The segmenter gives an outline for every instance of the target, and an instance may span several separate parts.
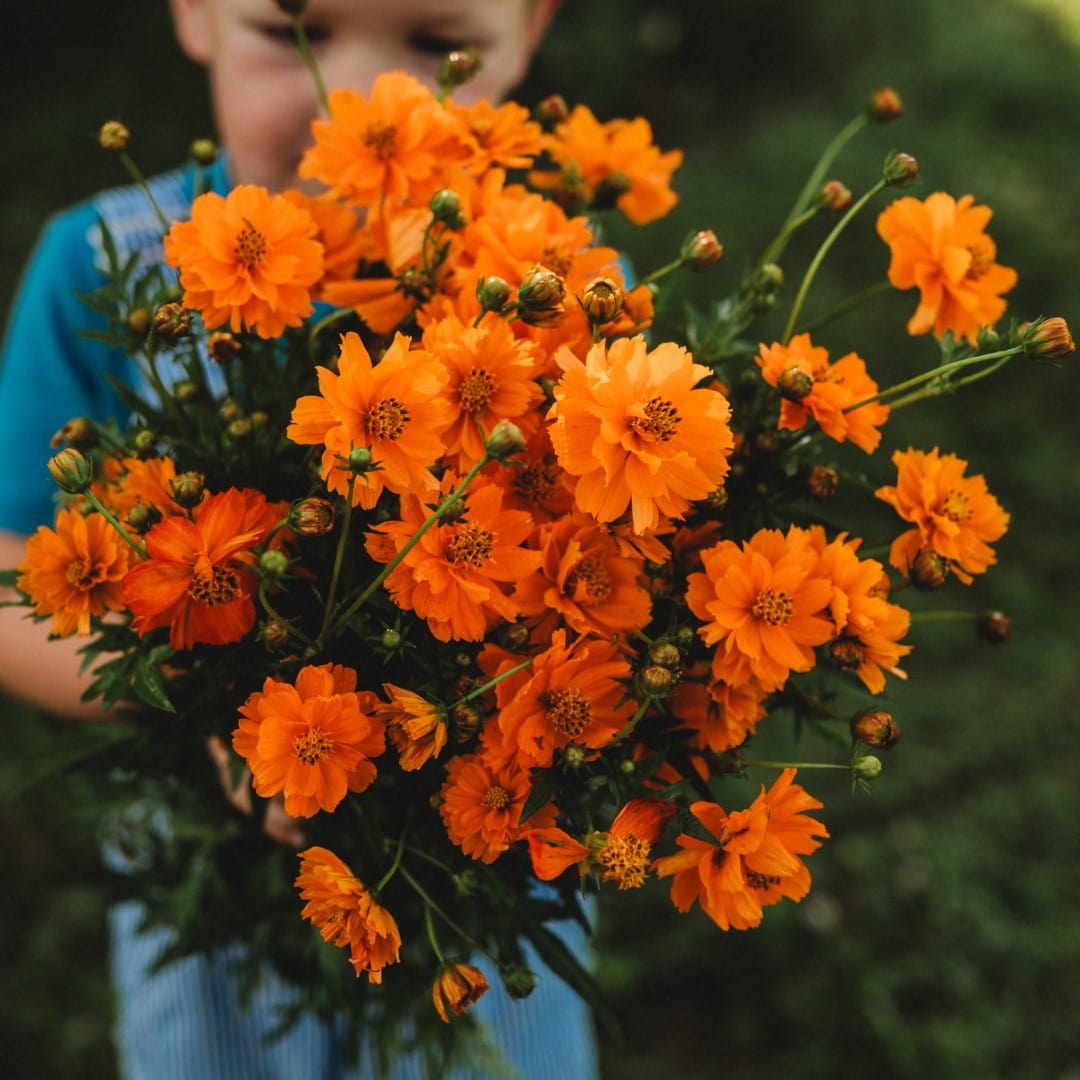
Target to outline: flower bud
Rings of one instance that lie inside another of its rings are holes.
[[[511,965],[502,970],[502,980],[507,993],[512,999],[520,1000],[528,997],[535,990],[536,980],[535,975],[527,968],[522,965]]]
[[[294,501],[290,507],[288,522],[290,529],[297,535],[303,537],[317,537],[329,533],[333,528],[335,520],[335,505],[329,500],[315,495]]]
[[[480,279],[476,286],[476,296],[483,310],[499,313],[505,309],[510,300],[512,290],[510,285],[502,278],[495,276],[488,276]]]
[[[199,399],[202,396],[203,390],[202,386],[196,381],[188,379],[184,379],[173,385],[172,392],[174,397],[179,401],[183,403],[189,403]]]
[[[917,179],[919,172],[918,163],[914,157],[906,153],[893,151],[889,154],[884,163],[882,175],[887,184],[891,186],[906,186],[912,183]]]
[[[768,294],[777,292],[784,284],[784,275],[781,267],[774,263],[767,263],[755,270],[750,282],[750,288],[751,292]]]
[[[1042,358],[1055,359],[1065,357],[1075,351],[1075,343],[1065,320],[1060,317],[1049,317],[1019,326],[1020,341],[1026,355]]]
[[[229,423],[226,429],[227,436],[232,440],[238,442],[246,441],[251,437],[253,426],[251,419],[248,417],[239,417]]]
[[[870,781],[875,779],[882,773],[882,763],[876,756],[867,754],[858,757],[852,763],[852,772],[856,779],[864,781]]]
[[[729,498],[729,494],[726,486],[720,486],[715,488],[708,494],[707,499],[709,506],[715,509],[722,509],[728,504]]]
[[[470,703],[455,705],[450,711],[450,719],[452,723],[452,730],[455,740],[459,743],[464,743],[470,740],[480,729],[482,722],[482,715],[478,707]]]
[[[69,447],[62,450],[48,461],[47,467],[52,481],[62,490],[71,494],[83,493],[91,486],[93,478],[93,463],[77,449]]]
[[[777,378],[776,387],[781,396],[786,400],[796,403],[801,401],[810,394],[813,389],[815,380],[811,374],[796,366],[792,366],[783,371]]]
[[[114,120],[104,122],[100,128],[98,138],[100,147],[105,150],[116,153],[126,150],[130,137],[129,129],[122,123]]]
[[[818,198],[818,207],[833,212],[839,212],[847,209],[852,201],[852,193],[841,181],[833,179],[824,183]]]
[[[126,319],[126,326],[130,332],[139,337],[144,336],[148,331],[150,324],[150,311],[148,307],[144,306],[140,306],[130,310]]]
[[[257,409],[252,411],[249,418],[252,428],[257,431],[266,428],[269,423],[269,415],[263,410]]]
[[[191,331],[191,314],[178,302],[170,302],[162,305],[155,311],[152,320],[152,326],[155,333],[167,341],[177,341],[187,336]]]
[[[398,648],[402,641],[402,635],[400,631],[395,628],[387,627],[382,632],[380,636],[380,646],[388,651],[392,651]]]
[[[666,696],[678,680],[676,674],[669,668],[653,664],[644,668],[640,673],[640,681],[641,687],[646,696],[653,697],[659,697]]]
[[[919,551],[911,563],[909,571],[910,580],[916,587],[928,591],[936,590],[944,586],[950,572],[948,560],[933,551],[923,549]]]
[[[534,111],[534,119],[547,131],[551,131],[569,116],[569,108],[564,98],[558,94],[551,94],[539,102]]]
[[[812,467],[808,472],[806,481],[809,494],[816,500],[823,501],[834,497],[838,489],[839,481],[839,476],[836,470],[830,467],[818,465]]]
[[[898,741],[901,734],[899,726],[894,720],[891,714],[881,709],[869,709],[853,717],[850,724],[852,735],[859,742],[865,745],[881,749],[890,747]],[[877,769],[880,773],[880,761]]]
[[[452,189],[444,188],[436,191],[429,201],[429,207],[433,214],[435,221],[445,224],[448,228],[455,230],[463,228],[466,222],[461,207],[461,199],[457,192]]]
[[[1005,613],[1000,611],[991,611],[981,614],[976,621],[976,629],[979,636],[985,640],[995,644],[1004,644],[1008,639],[1011,628],[1011,621]]]
[[[503,461],[522,451],[526,444],[525,436],[519,427],[510,420],[503,418],[498,421],[493,428],[485,443],[485,450],[493,458],[498,461]]]
[[[667,641],[655,643],[649,651],[649,658],[652,663],[666,668],[677,669],[681,667],[682,657],[679,648],[672,642]]]
[[[867,110],[872,120],[883,123],[899,118],[903,113],[903,105],[900,97],[895,90],[890,87],[882,87],[875,91],[867,105]]]
[[[584,289],[580,297],[581,306],[592,324],[599,325],[610,322],[623,310],[625,299],[623,291],[616,282],[609,278],[601,277],[593,280]]]
[[[349,470],[356,474],[360,474],[369,470],[372,464],[372,455],[370,449],[363,447],[355,447],[350,451],[347,461]]]
[[[174,501],[184,509],[190,509],[198,505],[203,498],[205,491],[205,478],[202,474],[192,471],[188,471],[178,475],[169,482]]]
[[[89,417],[76,417],[67,421],[50,439],[50,447],[54,449],[64,445],[83,451],[92,449],[99,444],[99,438],[97,426]]]
[[[865,649],[856,639],[849,637],[840,637],[830,645],[830,654],[839,668],[846,671],[853,671],[861,667],[865,659]]]
[[[139,500],[128,510],[125,523],[140,535],[144,535],[155,525],[163,519],[163,512],[152,504],[146,503]]]
[[[285,619],[273,618],[267,620],[261,624],[258,634],[259,639],[271,650],[278,652],[283,651],[289,647],[291,636],[289,624]]]
[[[258,567],[261,575],[272,580],[279,579],[285,575],[288,570],[289,564],[288,556],[283,552],[277,549],[264,550],[259,556]]]
[[[230,362],[239,354],[241,347],[239,340],[232,334],[226,331],[217,331],[210,334],[207,339],[207,348],[209,357],[217,364],[224,365]]]
[[[549,269],[539,264],[534,264],[521,281],[518,290],[518,301],[522,308],[529,311],[538,311],[561,306],[566,293],[564,282],[560,276]]]
[[[131,441],[131,445],[135,456],[141,460],[146,460],[157,456],[157,440],[155,435],[151,430],[143,429],[135,434]]]
[[[531,634],[528,624],[522,621],[502,624],[499,630],[499,642],[506,648],[514,652],[523,651],[528,645]]]
[[[479,54],[474,49],[466,48],[451,51],[442,62],[438,70],[437,77],[438,86],[446,91],[462,85],[474,77],[480,71],[481,63]]]
[[[712,230],[700,230],[689,234],[683,242],[680,249],[680,259],[683,265],[692,270],[700,272],[715,264],[723,257],[724,249]]]
[[[576,770],[580,769],[585,763],[587,759],[587,750],[582,746],[572,743],[563,748],[563,759],[569,768]]]
[[[189,153],[194,162],[201,167],[206,168],[213,166],[217,158],[217,145],[212,139],[200,138],[192,141],[189,149]]]

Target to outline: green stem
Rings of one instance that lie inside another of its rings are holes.
[[[627,723],[611,740],[613,744],[622,741],[631,734],[645,714],[650,704],[650,700],[646,699],[645,701],[641,702],[635,714]]]
[[[437,904],[403,864],[400,868],[401,874],[414,890],[425,904],[427,910],[439,916],[446,925],[475,951],[480,952],[487,956],[502,969],[503,964],[497,956],[484,947],[472,937]]]
[[[444,965],[445,959],[438,942],[433,919],[433,909],[429,906],[425,905],[425,925],[429,941],[439,963]]]
[[[800,328],[805,332],[813,332],[842,317],[877,295],[890,289],[892,285],[886,278],[861,291],[823,315],[805,324]]]
[[[938,384],[932,384],[923,389],[891,403],[890,407],[893,412],[916,402],[940,395],[946,392],[953,392],[991,375],[1001,368],[1007,362],[1006,358],[979,372],[954,381],[949,381]]]
[[[126,542],[139,556],[142,561],[150,558],[142,544],[134,540],[124,527],[117,519],[100,501],[91,489],[87,489],[84,493],[85,497],[91,504],[121,536]]]
[[[452,709],[464,704],[481,695],[492,688],[505,679],[529,667],[533,662],[534,658],[530,657],[496,676],[464,696],[448,707]]]
[[[302,60],[311,73],[321,105],[325,111],[329,112],[327,91],[309,42],[304,25],[299,15],[292,15],[292,24],[298,50]]]
[[[323,622],[315,644],[321,647],[331,623],[335,596],[344,559],[344,554],[350,526],[353,507],[353,496],[356,480],[356,474],[352,473],[349,478],[347,489],[343,522],[336,549],[331,578],[325,604]]]
[[[827,236],[816,253],[802,280],[781,339],[783,344],[787,344],[791,337],[799,314],[810,286],[814,279],[828,252],[847,226],[868,202],[888,186],[886,179],[880,179],[857,201],[849,209]]]
[[[389,869],[378,882],[373,887],[371,891],[377,896],[401,867],[403,857],[405,849],[405,844],[406,832],[403,831],[398,843],[394,859]]]
[[[172,223],[166,216],[157,202],[142,173],[134,161],[126,151],[120,151],[120,159],[125,169],[145,196],[163,229],[166,233],[171,227]]]
[[[790,224],[803,213],[807,206],[820,190],[827,172],[832,163],[846,144],[870,121],[867,112],[861,112],[843,127],[828,145],[809,175],[786,220],[785,227]]]
[[[818,215],[818,207],[814,206],[804,212],[800,215],[786,222],[779,232],[770,243],[758,261],[758,266],[776,262],[782,253],[792,235],[802,226]]]
[[[684,259],[680,256],[679,258],[655,270],[640,281],[639,285],[650,285],[678,269],[684,265]]]
[[[259,586],[258,597],[261,607],[271,618],[280,622],[288,627],[289,634],[309,647],[312,643],[311,639],[279,614],[270,601],[267,595],[267,580],[262,580]]]
[[[961,621],[970,622],[976,620],[978,616],[971,612],[947,611],[927,611],[923,612],[910,612],[910,624],[943,621]]]
[[[803,769],[838,769],[850,771],[850,764],[844,764],[817,762],[789,762],[760,759],[739,759],[739,765],[746,767],[751,767],[784,769],[788,768]]]

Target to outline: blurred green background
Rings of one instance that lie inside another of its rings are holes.
[[[863,462],[878,483],[887,480],[887,453],[898,447],[938,445],[969,459],[1013,517],[995,569],[969,589],[952,582],[931,606],[1008,611],[1014,632],[1005,647],[978,642],[966,623],[916,626],[909,682],[886,700],[905,731],[872,795],[852,796],[842,773],[802,774],[834,838],[810,860],[815,886],[806,902],[771,908],[758,932],[721,934],[698,910],[677,917],[661,887],[619,897],[603,908],[601,974],[624,1026],[624,1039],[603,1042],[605,1077],[621,1080],[799,1077],[951,1077],[1080,1080],[1080,751],[1080,667],[1077,655],[1080,460],[1076,435],[1080,402],[1072,357],[1059,370],[1019,361],[962,395],[898,414],[886,430],[883,452]],[[895,86],[907,107],[900,122],[866,131],[833,169],[857,194],[872,182],[887,150],[905,149],[922,164],[915,196],[941,189],[991,205],[999,260],[1020,270],[1009,313],[1063,315],[1079,329],[1080,205],[1080,2],[1076,0],[908,0],[904,3],[576,0],[566,5],[520,99],[531,102],[552,91],[590,103],[600,117],[646,114],[662,147],[684,147],[687,161],[676,182],[683,200],[671,217],[636,234],[612,220],[607,235],[645,271],[665,260],[688,230],[711,226],[728,250],[724,263],[689,283],[699,303],[726,291],[767,242],[819,150],[879,85]],[[5,308],[37,231],[49,212],[124,178],[92,140],[101,119],[118,117],[133,127],[133,154],[150,173],[177,163],[190,139],[210,131],[203,81],[173,44],[162,2],[115,0],[109,4],[12,4],[7,19],[0,143],[6,149],[0,217],[0,293]],[[3,701],[5,752],[0,757],[0,830],[7,887],[0,892],[0,975],[8,991],[0,1019],[0,1074],[9,1080],[113,1076],[102,901],[86,780],[72,773],[26,783],[68,737],[59,724]],[[935,344],[903,332],[914,295],[887,294],[822,336],[829,349],[858,350],[883,385],[934,363]],[[810,315],[884,275],[888,255],[873,233],[874,210],[846,232],[810,296]],[[817,222],[785,260],[793,279],[824,233]],[[731,786],[731,806],[746,805],[765,775]],[[763,723],[760,747],[790,736]],[[807,741],[799,754],[824,757],[830,749]]]

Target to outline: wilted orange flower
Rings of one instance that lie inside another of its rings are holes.
[[[381,984],[383,968],[398,961],[401,939],[396,922],[388,910],[379,904],[343,861],[327,849],[312,846],[300,854],[301,866],[295,884],[306,903],[301,914],[318,928],[324,940],[350,950],[350,962],[357,973],[366,972],[370,983]]]
[[[525,833],[519,817],[532,788],[532,780],[528,771],[509,764],[500,768],[494,766],[483,756],[476,753],[452,756],[448,764],[448,777],[442,788],[440,813],[451,841],[471,857],[485,863],[492,863]],[[555,808],[550,803],[529,817],[529,827],[546,827],[554,824]]]
[[[385,682],[382,687],[391,701],[378,704],[376,714],[387,723],[387,735],[399,753],[401,767],[406,771],[413,771],[440,754],[447,741],[447,724],[442,710],[415,692]]]
[[[644,559],[640,554],[623,552],[612,534],[593,519],[579,512],[539,527],[532,543],[541,551],[543,559],[536,573],[519,579],[515,593],[523,616],[536,625],[535,640],[545,640],[561,622],[577,633],[609,638],[644,629],[651,617],[652,603],[650,594],[644,586]]]
[[[761,345],[756,361],[766,382],[782,389],[792,381],[791,373],[798,372],[793,378],[809,377],[800,389],[805,391],[797,401],[786,395],[781,404],[779,429],[800,430],[811,417],[830,438],[842,443],[848,439],[865,452],[872,453],[878,446],[881,436],[879,429],[889,417],[889,407],[875,401],[849,412],[844,410],[879,393],[877,383],[867,375],[864,360],[852,351],[830,364],[827,349],[812,345],[809,333],[794,336],[788,344]]]
[[[643,225],[666,215],[679,199],[670,188],[671,177],[682,162],[683,154],[679,149],[663,153],[654,145],[650,122],[640,117],[632,120],[618,119],[601,124],[587,106],[578,104],[544,141],[544,147],[555,161],[581,185],[586,200],[591,201],[599,195],[615,204],[634,224]],[[560,180],[538,171],[529,177],[537,186],[556,186]]]
[[[286,198],[254,185],[242,185],[233,189],[226,198],[209,191],[193,200],[190,220],[174,224],[164,239],[166,262],[178,268],[185,306],[199,311],[207,330],[228,324],[232,331],[252,330],[265,339],[280,336],[286,326],[299,326],[312,311],[311,288],[323,274],[323,247],[315,238],[318,228],[311,215]]]
[[[993,213],[988,206],[974,206],[974,196],[966,195],[957,200],[945,192],[935,192],[922,201],[910,196],[897,199],[878,216],[877,232],[892,250],[888,274],[891,284],[898,289],[920,288],[920,303],[906,326],[912,335],[933,331],[940,340],[948,330],[975,345],[980,327],[994,325],[1004,312],[1007,303],[1000,297],[1017,283],[1017,272],[996,262],[996,245],[984,231]]]
[[[303,396],[297,401],[286,435],[300,445],[323,444],[322,475],[331,491],[347,496],[351,475],[347,461],[353,448],[370,451],[370,468],[355,475],[352,502],[370,510],[383,491],[431,493],[438,484],[429,470],[443,452],[441,433],[451,420],[451,410],[441,394],[448,376],[445,367],[425,349],[410,349],[410,338],[398,333],[376,365],[357,333],[343,335],[337,373],[317,367],[320,395]]]
[[[696,900],[720,929],[749,929],[760,924],[764,908],[787,898],[800,901],[810,889],[810,874],[800,856],[811,854],[829,834],[821,823],[804,813],[823,805],[793,781],[797,770],[786,768],[767,792],[764,788],[748,809],[727,814],[719,805],[705,801],[694,802],[689,809],[715,840],[711,841],[682,833],[676,841],[682,852],[657,859],[654,864],[658,877],[673,877],[671,896],[674,906],[684,914]]]
[[[572,743],[594,750],[607,746],[632,717],[638,704],[625,696],[626,683],[632,674],[628,661],[612,642],[581,637],[568,647],[564,630],[554,632],[549,649],[535,657],[524,681],[498,696],[498,723],[510,747],[516,748],[516,758],[523,766],[551,766],[555,751]]]
[[[478,1001],[489,988],[486,978],[480,970],[472,965],[460,962],[444,963],[437,975],[432,988],[432,993],[434,1005],[441,1019],[446,1023],[451,1022],[447,1013],[448,1007],[455,1016],[462,1016],[469,1006]]]
[[[712,680],[707,685],[695,679],[682,679],[675,688],[671,698],[671,709],[680,729],[692,731],[690,745],[696,748],[706,748],[717,754],[738,747],[755,732],[757,724],[767,713],[762,703],[767,692],[753,677],[734,687],[720,680]]]
[[[131,568],[124,582],[123,601],[133,615],[132,627],[141,635],[166,624],[170,629],[170,644],[177,649],[189,649],[198,642],[218,645],[240,640],[254,626],[255,610],[252,597],[257,588],[254,550],[265,541],[271,529],[284,516],[286,508],[269,503],[263,494],[253,489],[231,489],[205,498],[193,511],[194,521],[178,514],[166,517],[147,532],[144,542],[150,559]]]
[[[964,584],[971,584],[974,574],[985,572],[997,559],[989,544],[1004,535],[1011,517],[989,492],[983,475],[964,476],[968,462],[952,454],[940,454],[936,446],[930,453],[912,449],[894,452],[892,459],[898,470],[897,485],[880,487],[874,494],[894,508],[901,518],[916,526],[893,540],[890,551],[890,563],[903,573],[909,576],[912,563],[920,551],[931,551],[947,560],[950,569]]]
[[[496,107],[489,100],[481,99],[468,107],[449,100],[445,107],[457,116],[472,139],[474,147],[466,167],[470,173],[477,175],[495,165],[510,169],[528,168],[541,149],[542,132],[539,124],[530,119],[529,109],[515,102],[506,102]]]
[[[422,339],[423,347],[440,360],[447,369],[449,380],[443,392],[455,418],[443,437],[446,445],[446,462],[463,473],[484,457],[484,441],[501,418],[512,420],[527,434],[537,426],[539,418],[535,408],[544,395],[535,378],[538,366],[538,349],[531,341],[516,339],[506,319],[489,314],[476,326],[465,326],[456,316],[450,315],[427,324]]]
[[[760,530],[741,546],[727,539],[702,552],[704,572],[689,575],[686,601],[694,615],[705,623],[698,631],[708,646],[714,647],[712,674],[732,686],[740,686],[752,676],[769,692],[783,685],[791,671],[809,671],[815,663],[813,648],[830,639],[834,629],[823,613],[832,595],[832,583],[820,573],[818,556],[806,531],[792,525],[786,535],[777,530]]]
[[[574,499],[580,508],[602,522],[613,521],[631,507],[634,533],[657,529],[662,514],[679,519],[694,500],[704,499],[724,482],[733,441],[728,422],[731,413],[725,395],[711,389],[693,387],[712,372],[694,362],[688,351],[673,343],[664,343],[650,351],[643,336],[593,345],[583,363],[566,348],[556,356],[565,373],[554,389],[555,402],[549,412],[551,441],[561,466],[578,478]]]
[[[302,179],[316,179],[329,187],[332,193],[357,206],[379,210],[384,200],[392,204],[423,203],[439,185],[439,177],[446,168],[469,157],[468,136],[460,120],[439,104],[432,92],[414,77],[398,70],[380,74],[373,83],[370,98],[351,89],[333,89],[328,100],[330,119],[312,122],[315,144],[305,152],[297,171]]]
[[[293,684],[267,677],[261,691],[253,692],[240,708],[241,721],[233,734],[233,748],[248,761],[256,793],[266,798],[283,792],[286,812],[292,817],[311,817],[320,810],[333,811],[349,791],[362,792],[374,781],[377,769],[371,760],[385,751],[384,725],[374,717],[376,702],[373,693],[356,694],[356,671],[341,665],[326,664],[301,668]]]
[[[385,586],[397,606],[425,618],[433,635],[441,641],[458,640],[480,641],[490,627],[501,621],[514,621],[520,608],[510,594],[510,585],[536,568],[541,556],[520,546],[531,532],[532,522],[527,512],[502,509],[503,489],[477,478],[463,498],[464,513],[428,529],[386,579]],[[366,534],[365,546],[373,559],[385,565],[401,551],[432,512],[422,499],[413,495],[401,496],[401,519],[382,523]],[[444,496],[453,490],[459,478],[448,472],[441,483]]]
[[[29,596],[36,614],[42,616],[52,615],[50,633],[62,637],[74,634],[85,636],[90,633],[91,619],[110,611],[123,610],[122,581],[128,569],[131,550],[103,516],[95,513],[85,516],[72,507],[59,511],[54,530],[42,525],[27,541],[25,557],[18,567],[17,587]]]

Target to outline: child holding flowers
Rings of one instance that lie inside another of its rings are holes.
[[[271,0],[170,0],[178,40],[187,56],[206,68],[223,155],[206,174],[211,189],[224,193],[234,184],[258,184],[274,192],[296,184],[296,170],[320,110],[317,88],[297,49],[291,16],[300,11],[320,74],[329,86],[369,91],[378,72],[393,68],[410,72],[431,86],[447,53],[469,47],[481,59],[477,75],[456,97],[460,102],[501,98],[523,75],[559,0],[336,0],[288,3]],[[98,287],[103,221],[122,258],[135,254],[143,265],[162,261],[161,227],[144,192],[132,187],[107,192],[51,221],[26,272],[9,324],[0,369],[0,449],[7,464],[0,479],[0,566],[12,567],[24,559],[26,536],[54,515],[40,466],[54,431],[73,446],[79,442],[67,423],[72,417],[121,418],[125,410],[105,379],[107,373],[131,383],[134,370],[120,350],[75,335],[94,326],[94,314],[75,296]],[[160,930],[140,934],[141,907],[129,901],[111,912],[112,968],[118,1006],[117,1045],[122,1075],[129,1078],[333,1077],[361,1075],[345,1064],[338,1027],[306,1016],[277,1041],[266,1040],[291,998],[289,988],[269,971],[248,1006],[241,1005],[228,951],[186,958],[151,973],[170,937]],[[532,957],[539,985],[526,1002],[513,1002],[504,994],[488,994],[475,1009],[515,1076],[585,1078],[596,1075],[595,1053],[588,1011],[581,999]],[[30,624],[15,608],[0,610],[3,680],[10,690],[56,713],[101,721],[101,705],[79,700],[89,678],[81,672],[77,638],[46,644],[50,623]],[[436,985],[435,1005],[442,1017],[482,997],[484,975],[469,965],[448,965]],[[195,193],[196,169],[190,167],[150,180],[149,190],[165,218],[184,219]],[[317,912],[327,881],[341,881],[341,871],[311,849],[306,853],[300,881],[310,909]],[[269,803],[267,831],[298,847],[301,834],[278,801]],[[395,1061],[392,1076],[421,1075],[418,1058]],[[62,539],[76,550],[95,543],[75,522],[75,533]],[[123,129],[106,128],[102,145],[122,150]],[[565,941],[575,951],[583,946],[580,930],[568,929]],[[251,520],[247,508],[236,508],[235,530]],[[381,956],[389,945],[386,939],[370,946]],[[247,791],[233,796],[251,805]]]

